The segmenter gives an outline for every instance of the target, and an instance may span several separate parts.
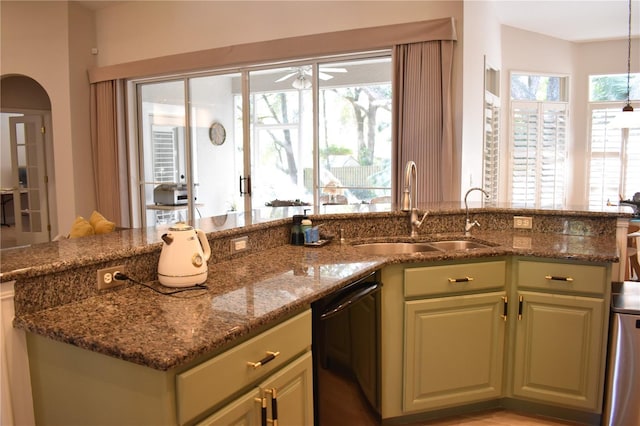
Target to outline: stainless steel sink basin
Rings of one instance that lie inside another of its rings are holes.
[[[358,250],[368,254],[390,255],[397,254],[408,254],[420,252],[430,252],[437,251],[441,252],[454,251],[462,251],[474,249],[486,248],[490,247],[490,245],[474,241],[466,240],[441,240],[430,242],[375,242],[358,244],[353,246]]]
[[[471,249],[486,248],[490,246],[482,243],[466,240],[451,240],[449,241],[440,241],[430,242],[429,244],[443,251],[456,251],[467,250]]]
[[[430,244],[424,243],[391,242],[383,242],[381,243],[368,243],[356,245],[354,247],[363,252],[370,254],[390,255],[393,254],[407,254],[419,252],[440,251]]]

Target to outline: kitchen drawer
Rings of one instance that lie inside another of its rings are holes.
[[[606,266],[585,265],[569,263],[553,262],[521,261],[516,261],[517,284],[519,288],[541,289],[546,291],[557,290],[568,292],[591,293],[599,295],[603,295],[606,291],[607,279],[607,270]]]
[[[404,269],[404,297],[413,297],[429,295],[448,294],[491,289],[497,289],[505,287],[506,261],[483,262],[412,268]]]
[[[311,311],[306,311],[215,357],[191,369],[176,376],[177,409],[179,424],[184,424],[235,393],[259,380],[288,362],[297,355],[311,348]],[[258,367],[249,366],[248,362],[256,362],[264,358],[270,352],[280,352],[275,358]]]

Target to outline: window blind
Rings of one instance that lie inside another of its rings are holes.
[[[500,170],[499,141],[500,102],[499,98],[486,91],[485,94],[485,105],[484,128],[485,138],[484,142],[483,183],[483,188],[490,194],[489,199],[485,201],[485,205],[495,205],[498,199],[499,188]]]
[[[610,127],[609,123],[622,111],[618,106],[608,108],[594,108],[591,112],[591,126],[589,170],[589,207],[596,209],[601,208],[609,203],[617,204],[620,197],[627,199],[631,198],[635,192],[640,192],[640,128],[625,130]]]
[[[565,173],[567,153],[567,105],[563,103],[531,102],[513,101],[512,106],[511,120],[512,156],[511,201],[516,204],[534,205],[540,207],[553,207],[563,205],[565,198]]]

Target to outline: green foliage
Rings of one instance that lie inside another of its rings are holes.
[[[627,98],[627,74],[621,74],[619,75],[603,75],[590,77],[590,101],[625,101]],[[640,74],[632,74],[629,82],[631,87],[631,99],[633,99],[633,88],[640,85]]]
[[[331,145],[326,148],[320,150],[320,155],[323,157],[327,157],[330,155],[348,155],[352,154],[352,150],[346,147],[344,147],[336,145]]]

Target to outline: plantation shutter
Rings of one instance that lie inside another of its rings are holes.
[[[487,92],[485,94],[485,114],[484,131],[485,135],[484,146],[484,152],[483,187],[490,195],[489,201],[485,201],[485,205],[495,205],[498,199],[500,171],[499,140],[499,123],[500,115],[499,98]]]
[[[179,152],[178,128],[165,126],[152,125],[152,132],[151,148],[153,180],[154,184],[167,183],[172,184],[180,182],[180,171],[178,154]],[[160,224],[171,223],[178,221],[178,212],[170,210],[154,210],[156,223]]]
[[[565,194],[565,175],[567,151],[567,105],[562,103],[528,102],[514,101],[512,105],[512,167],[511,198],[513,203],[532,205],[540,207],[556,207],[564,204]]]
[[[623,137],[625,131],[618,128],[613,128],[608,125],[622,110],[618,107],[613,108],[596,108],[591,111],[591,142],[589,192],[589,207],[598,209],[610,203],[617,204],[620,196],[626,199],[632,197],[635,192],[640,192],[640,132],[640,128],[628,129],[628,140],[626,144]]]

